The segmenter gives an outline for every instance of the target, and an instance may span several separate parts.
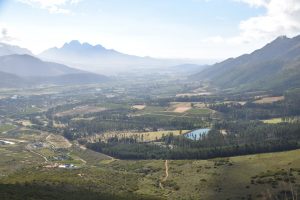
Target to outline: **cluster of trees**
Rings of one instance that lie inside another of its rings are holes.
[[[245,120],[264,119],[279,117],[283,117],[294,116],[300,115],[300,89],[296,89],[288,91],[284,94],[284,101],[276,102],[268,104],[261,104],[253,103],[249,100],[244,106],[236,102],[229,103],[213,104],[209,105],[211,109],[218,111],[224,114],[226,119],[241,119]]]
[[[89,120],[71,120],[71,118],[67,116],[56,119],[60,122],[69,125],[65,130],[65,135],[70,139],[76,139],[76,138],[88,135],[92,135],[96,133],[102,133],[108,131],[130,131],[135,130],[140,131],[151,130],[155,131],[160,128],[171,130],[176,130],[180,129],[187,130],[191,130],[199,127],[203,127],[207,124],[203,121],[196,118],[175,117],[177,118],[167,116],[147,115],[134,115],[134,111],[130,109],[123,109],[118,109],[108,110],[101,112],[92,114],[93,119]]]
[[[125,159],[135,160],[136,159],[164,159],[169,157],[170,150],[161,146],[157,145],[150,144],[144,143],[126,143],[122,142],[112,143],[98,142],[96,143],[89,143],[86,145],[89,149],[109,155],[116,158]]]
[[[286,108],[281,104],[283,103],[263,104],[247,103],[244,105],[242,105],[238,103],[224,103],[220,104],[213,104],[209,107],[212,109],[222,113],[225,114],[225,118],[230,119],[240,119],[247,120],[262,119],[266,119],[270,118],[281,117],[285,112],[286,114]]]
[[[18,119],[22,117],[23,117],[23,115],[27,114],[26,110],[32,109],[32,105],[33,105],[40,108],[44,107],[46,103],[44,101],[49,97],[47,96],[29,96],[31,97],[17,96],[16,94],[16,96],[9,98],[0,99],[0,115],[8,115],[14,117]],[[47,102],[47,105],[53,103],[51,102]]]
[[[286,104],[288,114],[293,115],[299,115],[300,113],[300,89],[294,89],[286,92],[285,97],[285,106]]]
[[[168,135],[153,143],[141,143],[136,140],[112,138],[106,142],[88,143],[87,147],[93,150],[107,154],[122,159],[205,159],[217,157],[222,157],[269,152],[273,152],[300,148],[300,125],[299,123],[266,124],[257,121],[255,122],[248,122],[242,121],[240,122],[222,122],[217,124],[207,135],[202,137],[202,139],[197,141],[189,139],[183,136],[178,136]],[[219,129],[226,129],[226,134],[220,132]]]

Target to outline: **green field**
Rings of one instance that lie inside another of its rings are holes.
[[[42,109],[35,107],[26,107],[25,109],[20,112],[20,114],[31,114],[35,113],[43,111],[42,110]]]
[[[275,124],[283,122],[282,118],[272,118],[274,119],[263,120],[264,123],[271,124]]]
[[[6,132],[11,130],[17,127],[13,126],[15,125],[7,124],[3,124],[1,125],[0,126],[0,133]]]
[[[208,115],[213,113],[214,111],[208,108],[199,108],[195,109],[192,109],[188,111],[187,112],[187,113],[195,115]]]

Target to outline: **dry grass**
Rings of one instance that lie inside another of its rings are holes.
[[[23,126],[27,126],[28,127],[32,125],[32,123],[28,120],[22,120],[17,122],[19,123]]]
[[[188,96],[186,97],[199,96],[205,96],[213,94],[210,92],[199,92],[197,93],[184,93],[176,94],[176,97],[183,97]]]
[[[135,105],[131,107],[138,110],[142,110],[145,109],[146,105]]]
[[[265,97],[261,99],[254,101],[254,103],[261,104],[273,103],[274,102],[282,101],[284,100],[284,96],[278,96],[276,97]]]
[[[72,145],[67,139],[62,136],[58,135],[51,134],[46,137],[46,141],[48,142],[56,148],[68,148],[72,146]]]
[[[77,121],[83,120],[90,121],[94,119],[96,118],[94,117],[85,118],[75,117],[77,118],[73,118],[70,120]]]
[[[173,112],[179,113],[183,113],[191,109],[191,107],[181,106],[182,107],[177,107]]]
[[[96,140],[100,139],[104,141],[105,141],[110,138],[115,136],[119,138],[131,138],[129,137],[137,138],[137,140],[145,142],[152,141],[162,138],[163,135],[170,135],[168,134],[178,135],[183,134],[188,132],[188,130],[181,130],[183,131],[177,130],[164,130],[166,131],[147,132],[109,132],[99,135],[95,138],[92,139]],[[143,141],[142,139],[143,137]]]
[[[192,108],[191,103],[188,102],[187,104],[186,102],[182,103],[172,102],[169,108],[167,109],[170,111],[178,113],[183,113],[191,109]]]
[[[64,128],[67,126],[65,125],[60,123],[56,123],[54,120],[53,125],[55,128]]]
[[[194,103],[194,107],[197,108],[201,108],[199,109],[206,108],[207,108],[206,104],[201,102],[196,102],[198,103]]]
[[[104,111],[107,109],[102,107],[91,106],[85,105],[87,106],[82,106],[76,107],[70,110],[65,111],[57,113],[56,112],[56,116],[58,116],[58,117],[71,115],[82,114],[92,113]]]

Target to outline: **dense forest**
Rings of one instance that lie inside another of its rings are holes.
[[[300,115],[300,107],[299,109],[300,101],[300,89],[288,90],[284,95],[284,101],[280,101],[267,104],[261,104],[255,103],[248,101],[243,105],[235,102],[229,103],[210,104],[211,109],[218,111],[226,115],[226,119],[242,119],[246,120],[261,119],[265,119],[277,117],[287,117]]]
[[[140,143],[133,139],[123,138],[119,139],[116,137],[111,139],[106,142],[88,143],[87,147],[93,150],[107,154],[122,159],[204,159],[218,157],[223,157],[241,155],[288,150],[300,148],[300,123],[265,124],[257,121],[250,122],[240,121],[229,123],[225,122],[219,123],[207,134],[203,134],[200,140],[192,140],[182,136],[178,136],[168,135],[159,140],[155,143]],[[226,129],[226,134],[221,133],[219,129]]]

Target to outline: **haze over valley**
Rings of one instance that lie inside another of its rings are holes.
[[[233,0],[219,1],[129,0],[124,1],[68,0],[51,1],[43,0],[0,1],[0,199],[15,200],[23,199],[40,200],[62,199],[67,200],[95,199],[108,200],[177,200],[181,199],[236,200],[240,199],[277,200],[297,200],[300,193],[300,3],[296,0]]]

